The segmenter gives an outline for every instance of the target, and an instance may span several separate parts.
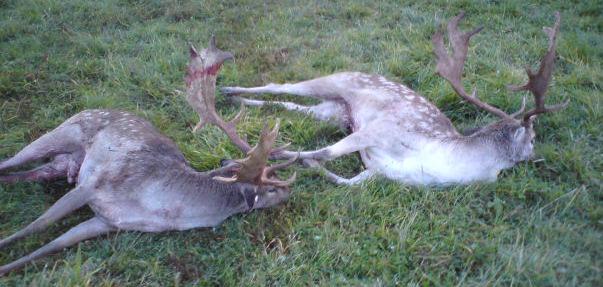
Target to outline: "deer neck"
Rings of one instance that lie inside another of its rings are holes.
[[[477,133],[469,136],[460,136],[453,138],[450,142],[453,148],[452,157],[457,164],[471,170],[483,177],[477,180],[494,181],[501,170],[511,167],[515,164],[509,159],[507,145],[509,145],[495,135],[486,133]]]
[[[171,193],[176,195],[182,199],[186,200],[187,204],[194,205],[208,210],[215,209],[216,211],[223,212],[225,216],[229,216],[233,214],[248,211],[254,206],[249,204],[249,198],[245,198],[247,193],[250,189],[247,185],[239,183],[225,183],[212,178],[216,175],[211,172],[198,172],[187,166],[184,170],[178,171],[171,175],[168,175],[166,185]]]

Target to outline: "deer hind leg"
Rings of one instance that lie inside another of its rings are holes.
[[[291,83],[279,84],[271,83],[264,86],[252,87],[247,88],[243,87],[223,87],[219,90],[226,95],[251,94],[287,94],[299,96],[310,97],[321,99],[327,99],[328,95],[324,94],[321,90],[317,88],[320,79],[315,79],[297,83]]]
[[[0,175],[0,182],[14,183],[20,181],[40,181],[51,180],[62,177],[67,177],[69,183],[75,182],[79,168],[81,164],[81,160],[78,160],[69,154],[59,154],[50,162],[31,170],[27,171],[11,173],[4,175]]]
[[[22,267],[28,263],[36,259],[61,250],[65,248],[73,245],[81,241],[101,235],[116,230],[115,228],[94,217],[72,228],[68,231],[54,240],[35,251],[11,263],[1,266],[0,267],[0,276],[1,276],[11,271]]]
[[[79,187],[76,187],[62,197],[41,216],[29,225],[10,236],[0,241],[0,249],[17,240],[32,234],[43,230],[53,223],[75,210],[86,204],[90,200],[92,193]]]
[[[0,172],[5,170],[23,165],[29,162],[35,161],[51,157],[58,154],[69,153],[77,151],[81,141],[77,138],[81,131],[75,128],[71,129],[67,127],[60,127],[44,135],[24,148],[12,157],[0,163]]]
[[[306,106],[291,102],[279,101],[268,101],[249,99],[237,96],[232,99],[245,105],[250,106],[255,106],[260,107],[266,105],[277,105],[291,111],[297,111],[311,116],[318,120],[325,121],[333,121],[338,125],[342,127],[348,127],[347,119],[350,118],[345,116],[346,112],[344,106],[334,101],[323,101],[322,103],[312,106]]]

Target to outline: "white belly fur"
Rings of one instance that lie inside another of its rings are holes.
[[[467,183],[479,181],[495,181],[500,168],[497,168],[495,164],[490,164],[475,152],[475,154],[460,153],[452,147],[435,143],[428,143],[419,149],[406,151],[402,154],[392,156],[383,149],[377,148],[370,148],[366,149],[367,156],[363,158],[367,168],[376,170],[387,178],[414,185],[445,185],[461,183]]]

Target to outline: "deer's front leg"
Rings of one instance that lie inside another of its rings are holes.
[[[300,159],[312,159],[322,161],[331,160],[344,155],[371,147],[373,145],[373,141],[370,136],[370,135],[362,131],[356,131],[334,144],[330,146],[314,151],[293,152],[289,151],[284,151],[279,154],[284,156],[282,157],[291,158],[296,156],[299,154]]]
[[[344,178],[332,172],[314,160],[308,159],[303,161],[305,167],[315,168],[322,172],[328,180],[338,185],[349,185],[349,186],[358,184],[372,177],[376,173],[372,170],[368,169],[362,172],[350,179]]]

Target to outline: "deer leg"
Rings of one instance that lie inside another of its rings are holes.
[[[116,230],[115,228],[94,217],[74,227],[54,240],[35,251],[11,263],[1,266],[0,267],[0,276],[1,276],[11,271],[22,267],[29,262],[39,258],[58,251],[84,240],[95,237]]]
[[[271,83],[264,86],[254,87],[244,88],[246,87],[223,87],[219,90],[226,95],[249,94],[289,94],[293,95],[320,98],[320,94],[315,91],[315,89],[312,89],[312,80],[303,82],[291,84],[292,83],[280,84]]]
[[[21,230],[6,238],[0,241],[0,249],[17,240],[37,232],[41,231],[66,215],[79,208],[88,202],[92,196],[91,192],[84,190],[79,187],[76,187],[62,197],[41,216],[33,222]]]
[[[0,175],[0,182],[13,183],[20,181],[41,181],[50,180],[61,177],[66,175],[65,170],[56,170],[52,163],[48,163],[41,166],[32,170],[21,172],[10,173],[6,175]]]
[[[76,151],[79,141],[76,137],[80,131],[63,127],[60,127],[44,135],[30,144],[28,145],[12,157],[0,163],[0,172],[4,170],[22,165],[32,161],[34,161],[50,157],[58,154]]]
[[[367,148],[374,144],[370,135],[361,131],[356,131],[332,145],[315,151],[304,151],[300,152],[284,151],[278,152],[274,155],[277,157],[291,158],[296,156],[299,154],[300,159],[313,159],[321,161],[331,160],[341,156]]]
[[[345,127],[346,123],[344,122],[347,117],[345,117],[345,109],[342,104],[340,104],[334,101],[323,101],[322,103],[312,106],[306,106],[291,102],[279,101],[268,101],[249,99],[237,96],[232,99],[248,106],[256,106],[260,107],[266,105],[277,105],[291,111],[298,111],[311,116],[318,120],[325,121],[334,120],[339,126]]]
[[[11,173],[4,175],[0,175],[0,182],[13,183],[19,181],[41,181],[54,179],[67,176],[69,183],[73,183],[79,169],[80,164],[75,161],[69,154],[62,154],[56,156],[52,161],[34,169],[27,171]]]
[[[337,175],[329,171],[325,168],[323,168],[323,172],[325,172],[325,177],[326,175],[327,179],[336,184],[341,185],[347,185],[349,186],[358,184],[368,179],[374,175],[374,171],[368,169],[349,179],[344,178]]]
[[[231,98],[236,101],[240,102],[247,106],[254,106],[259,107],[267,105],[278,105],[283,107],[288,110],[294,111],[298,111],[309,114],[311,107],[297,104],[292,102],[276,101],[268,101],[249,99],[237,96]]]
[[[375,174],[372,170],[366,170],[362,172],[350,179],[343,178],[334,173],[323,166],[315,160],[309,159],[305,159],[303,162],[304,166],[317,169],[324,174],[327,179],[332,182],[338,185],[354,185],[362,182],[369,178]]]

